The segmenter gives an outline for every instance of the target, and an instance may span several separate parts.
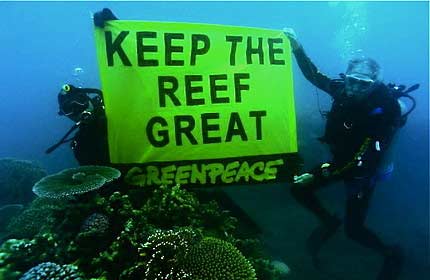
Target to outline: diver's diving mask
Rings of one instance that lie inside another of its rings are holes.
[[[62,86],[62,87],[58,97],[59,107],[59,115],[64,115],[76,122],[81,120],[83,112],[91,112],[95,107],[92,105],[90,97],[85,93],[82,93],[78,91],[71,85],[66,84]]]
[[[353,73],[355,74],[346,74],[345,77],[345,87],[347,95],[351,96],[354,95],[364,95],[370,93],[371,91],[374,87],[376,83],[376,81],[368,76],[363,74]]]
[[[68,84],[64,84],[61,89],[63,89],[61,90],[65,93],[67,93],[71,91],[71,86]]]

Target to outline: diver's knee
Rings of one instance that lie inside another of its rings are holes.
[[[348,238],[353,240],[357,240],[360,239],[360,235],[361,236],[364,229],[362,225],[355,225],[351,223],[346,222],[344,227],[345,233]]]

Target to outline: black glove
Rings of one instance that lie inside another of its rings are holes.
[[[95,26],[102,28],[104,27],[105,21],[114,20],[118,20],[118,18],[114,15],[110,9],[106,8],[102,9],[104,10],[94,13],[93,21]]]

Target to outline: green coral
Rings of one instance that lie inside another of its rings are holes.
[[[41,235],[38,235],[34,238],[30,240],[28,239],[10,239],[4,242],[0,247],[0,269],[3,269],[3,272],[9,271],[15,274],[21,274],[27,270],[41,262],[47,261],[51,259],[57,259],[63,261],[57,253],[60,251],[60,247],[57,241],[59,239],[51,234],[45,234]]]
[[[138,246],[135,239],[138,235],[135,228],[129,232],[128,230],[124,229],[110,244],[106,249],[100,251],[98,255],[88,258],[85,262],[85,258],[80,258],[80,267],[92,277],[104,277],[109,280],[126,279],[136,279],[136,277],[127,277],[123,276],[132,273],[134,265],[135,266],[139,267],[139,259]],[[122,273],[123,277],[119,277]],[[143,231],[142,235],[144,235],[144,229]]]
[[[31,238],[40,232],[44,227],[48,226],[53,223],[50,210],[45,208],[46,209],[27,209],[20,215],[16,218],[11,221],[7,227],[8,231],[15,237],[20,238]]]
[[[238,220],[230,215],[231,212],[221,209],[215,201],[211,201],[201,204],[196,194],[187,190],[179,185],[171,186],[166,186],[162,185],[153,191],[144,205],[142,209],[144,215],[148,218],[148,222],[162,229],[168,229],[173,226],[190,226],[203,229],[211,236],[218,237],[224,237],[233,234],[236,228]]]
[[[17,238],[31,238],[40,232],[45,228],[52,226],[54,224],[54,220],[53,215],[54,211],[61,208],[63,202],[61,201],[43,198],[37,198],[31,203],[27,209],[23,211],[20,215],[12,219],[7,226],[8,233]]]
[[[208,237],[203,239],[198,243],[192,246],[189,251],[185,256],[182,263],[184,270],[193,276],[193,280],[221,280],[225,279],[234,280],[256,280],[256,273],[250,262],[241,254],[239,250],[230,243],[216,238]]]
[[[236,231],[238,223],[238,218],[232,217],[230,211],[221,209],[216,201],[210,201],[207,203],[200,204],[200,207],[196,211],[198,214],[199,222],[194,225],[204,228],[208,235],[215,237],[222,238],[231,237]]]
[[[196,211],[199,206],[199,202],[193,194],[180,187],[180,185],[168,186],[163,185],[153,191],[152,195],[143,207],[143,210],[149,219],[149,222],[161,228],[169,228],[173,225],[178,226],[186,226],[191,225],[198,214]]]
[[[20,275],[20,273],[12,270],[10,270],[12,269],[8,266],[4,267],[1,267],[0,270],[0,279],[18,279],[18,278]]]
[[[113,168],[101,166],[82,166],[80,167],[67,169],[55,174],[43,178],[34,185],[33,190],[34,193],[41,197],[60,198],[66,197],[78,194],[86,193],[99,188],[115,179],[119,178],[120,172]]]
[[[33,250],[34,242],[31,241],[27,239],[9,239],[3,243],[0,248],[0,266],[4,266],[11,263],[12,262],[14,258],[27,257],[31,254],[32,250]]]
[[[127,194],[123,194],[119,192],[114,192],[110,197],[106,198],[100,198],[96,203],[101,207],[102,207],[104,212],[114,218],[110,219],[115,221],[119,224],[123,225],[134,212],[133,211],[135,210],[132,204],[128,195]]]

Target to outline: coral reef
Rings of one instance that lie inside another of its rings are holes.
[[[4,235],[4,230],[13,218],[17,217],[23,210],[24,209],[24,205],[20,204],[9,204],[2,207],[0,207],[0,237],[2,232]],[[1,243],[1,236],[0,238],[0,245]]]
[[[51,213],[49,209],[44,208],[40,209],[30,209],[26,210],[20,215],[9,223],[7,227],[8,231],[15,237],[20,238],[31,238],[42,230],[44,226],[48,226],[48,225],[53,223],[51,217]]]
[[[42,197],[36,199],[15,219],[8,226],[10,237],[0,248],[0,277],[8,279],[17,279],[41,272],[54,274],[71,264],[77,267],[80,274],[70,274],[70,278],[61,279],[84,279],[122,280],[143,279],[153,280],[162,279],[193,280],[216,279],[246,280],[263,279],[279,279],[280,274],[273,265],[256,236],[244,239],[244,234],[238,231],[240,221],[231,215],[228,209],[223,209],[218,202],[208,199],[202,199],[199,192],[194,192],[182,186],[134,187],[121,185],[117,180],[104,189],[84,192],[78,195],[70,195],[78,193],[75,188],[82,188],[81,184],[70,184],[71,180],[87,180],[90,168],[84,172],[67,171],[66,185],[59,186],[60,180],[48,192],[55,193],[54,198]],[[101,170],[98,166],[94,171],[106,182],[105,176],[114,179],[119,173]]]
[[[58,254],[61,248],[57,242],[57,237],[51,234],[37,235],[34,239],[10,239],[4,242],[0,248],[0,268],[4,268],[11,273],[17,274],[21,274],[39,263],[48,261],[51,259],[56,259],[60,260],[60,256]]]
[[[30,202],[34,199],[34,195],[31,190],[35,182],[46,176],[47,172],[36,163],[29,161],[10,158],[2,158],[0,161],[0,207],[9,204],[26,204]]]
[[[119,178],[120,172],[114,168],[99,166],[82,166],[80,167],[67,169],[58,173],[44,177],[33,186],[33,192],[40,197],[59,198],[85,193],[99,188],[115,179]]]
[[[37,198],[30,204],[28,208],[23,211],[18,217],[12,218],[10,222],[7,226],[8,232],[15,238],[30,238],[34,236],[38,233],[45,227],[49,227],[53,225],[55,221],[52,215],[54,210],[62,207],[62,201],[58,200],[54,200],[45,198]]]

